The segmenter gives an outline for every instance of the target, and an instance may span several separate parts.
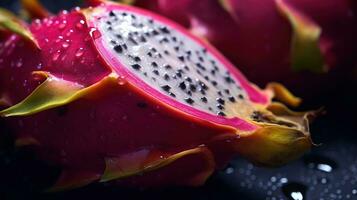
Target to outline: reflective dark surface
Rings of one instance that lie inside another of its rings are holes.
[[[57,174],[56,172],[48,172],[45,166],[34,161],[32,155],[27,152],[14,150],[6,139],[1,140],[0,163],[0,199],[90,199],[203,199],[223,199],[260,200],[264,199],[277,200],[283,199],[292,200],[298,200],[357,199],[357,133],[356,129],[357,119],[355,114],[357,110],[357,95],[356,84],[350,83],[343,83],[334,91],[327,95],[319,97],[315,102],[323,102],[327,114],[318,118],[311,127],[314,142],[319,145],[313,148],[311,152],[307,154],[302,158],[281,168],[275,169],[267,169],[255,167],[238,157],[225,169],[218,172],[210,178],[206,185],[196,188],[168,188],[157,190],[116,188],[105,185],[96,184],[80,189],[67,192],[51,194],[40,192],[44,185],[49,184]],[[69,9],[77,4],[73,1],[58,1],[53,0],[44,2],[53,12],[61,8]],[[0,0],[0,6],[15,10],[19,8],[18,2],[13,0]]]

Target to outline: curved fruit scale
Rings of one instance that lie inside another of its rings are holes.
[[[273,80],[282,82],[299,95],[312,98],[334,86],[338,81],[338,77],[344,77],[343,81],[351,77],[351,70],[357,63],[354,55],[356,51],[357,17],[356,19],[357,4],[352,0],[330,0],[326,1],[298,0],[267,0],[263,1],[241,0],[207,0],[199,1],[189,0],[172,3],[168,0],[136,0],[134,5],[149,9],[168,17],[191,29],[196,34],[206,39],[216,47],[246,74],[248,78],[259,85],[263,85]]]
[[[62,167],[63,171],[57,182],[49,191],[55,191],[83,186],[93,182],[112,182],[117,184],[151,186],[174,185],[199,185],[204,183],[214,170],[225,165],[233,155],[239,154],[257,164],[267,166],[278,166],[298,157],[311,147],[308,125],[308,118],[311,113],[296,113],[287,109],[283,104],[270,101],[274,97],[289,105],[297,106],[301,100],[291,95],[281,84],[271,83],[266,90],[261,90],[246,80],[244,76],[215,49],[187,32],[183,28],[160,16],[137,8],[107,2],[91,1],[94,7],[64,11],[57,15],[34,21],[29,27],[10,15],[0,11],[1,32],[4,36],[0,44],[0,114],[13,133],[18,147],[31,146],[41,159]]]

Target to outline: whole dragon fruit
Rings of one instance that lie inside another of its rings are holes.
[[[357,32],[357,3],[353,0],[202,0],[198,1],[192,0],[175,1],[165,0],[135,0],[134,4],[154,11],[175,20],[210,42],[216,47],[246,74],[248,78],[258,84],[263,85],[273,80],[282,82],[299,95],[312,99],[335,86],[339,81],[342,76],[344,81],[352,76],[351,70],[357,63],[355,56],[357,49],[357,42],[356,38]]]
[[[308,125],[308,113],[292,112],[281,103],[270,101],[273,97],[289,105],[296,106],[301,100],[291,95],[282,85],[274,83],[269,85],[266,90],[261,90],[247,81],[245,77],[214,48],[190,34],[185,29],[158,15],[136,8],[103,1],[90,1],[93,7],[63,11],[58,16],[49,16],[27,25],[5,10],[0,11],[1,38],[0,47],[0,117],[14,136],[18,147],[31,147],[41,159],[62,168],[62,172],[57,182],[50,190],[55,191],[83,186],[93,182],[109,182],[131,186],[202,185],[215,169],[222,167],[235,155],[239,154],[260,165],[275,166],[283,164],[298,157],[311,146]]]

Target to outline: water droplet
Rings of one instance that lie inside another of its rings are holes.
[[[60,25],[59,24],[59,29],[62,30],[66,27],[67,23],[66,19],[65,21],[64,19]]]
[[[353,189],[352,192],[353,195],[357,195],[357,189]]]
[[[19,68],[22,67],[23,63],[22,59],[21,58],[17,61],[16,66],[17,67]]]
[[[75,56],[78,58],[82,57],[84,53],[84,49],[82,48],[80,48],[76,51]]]
[[[59,49],[57,52],[53,54],[52,59],[53,61],[57,61],[61,54],[61,52]]]
[[[305,157],[304,158],[304,162],[306,166],[312,169],[316,169],[316,170],[328,173],[332,172],[333,170],[337,168],[337,163],[331,159],[323,156],[314,155],[310,155]]]
[[[63,43],[62,46],[64,48],[68,48],[70,45],[69,41],[67,41]]]
[[[84,20],[80,20],[76,25],[76,26],[78,29],[82,29],[84,27],[85,23],[85,21]]]
[[[290,182],[282,186],[282,191],[287,198],[291,200],[302,200],[306,199],[305,196],[307,189],[308,188],[304,185],[299,183],[294,182]]]
[[[225,171],[226,174],[230,174],[234,173],[234,168],[232,167],[227,167]]]
[[[67,37],[71,36],[74,31],[73,29],[70,29],[66,34]]]

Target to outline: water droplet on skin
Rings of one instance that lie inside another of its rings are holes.
[[[76,28],[81,29],[84,27],[85,23],[85,21],[84,20],[80,20],[76,25]]]
[[[63,43],[62,46],[62,47],[66,49],[67,48],[70,46],[70,42],[68,41],[67,41]]]
[[[57,61],[60,55],[61,55],[61,51],[59,49],[57,52],[53,54],[52,59],[53,61]]]
[[[65,21],[64,19],[60,25],[59,24],[59,29],[62,30],[66,27],[67,23],[66,19]]]
[[[21,66],[22,68],[23,62],[21,58],[20,58],[16,64],[16,67],[20,68]]]
[[[302,200],[306,199],[305,196],[307,190],[307,186],[304,185],[299,183],[293,182],[289,182],[291,183],[284,184],[282,187],[282,191],[286,197],[290,200]]]
[[[75,56],[75,57],[79,58],[83,56],[84,52],[84,49],[82,48],[80,48],[76,51]]]
[[[70,29],[66,34],[67,37],[71,36],[73,34],[74,30],[72,29]]]
[[[330,173],[335,169],[337,168],[337,163],[331,159],[323,156],[313,155],[309,155],[304,157],[304,162],[307,167],[313,169],[324,172],[329,173]]]

